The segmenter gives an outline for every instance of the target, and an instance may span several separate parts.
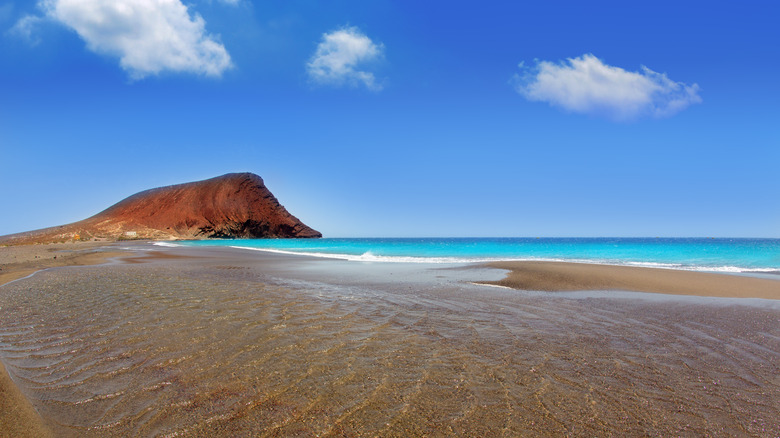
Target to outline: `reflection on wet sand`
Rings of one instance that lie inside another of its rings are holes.
[[[0,288],[0,355],[18,384],[60,436],[259,436],[414,436],[427,435],[510,436],[539,435],[776,436],[780,434],[780,311],[776,306],[744,305],[710,299],[654,300],[531,294],[440,280],[449,274],[435,275],[439,283],[345,285],[272,275],[255,263],[216,259],[191,263],[177,259],[155,264],[133,264],[48,271]]]

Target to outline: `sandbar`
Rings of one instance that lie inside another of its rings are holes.
[[[103,263],[108,259],[128,254],[125,252],[119,251],[115,243],[103,242],[77,242],[73,243],[61,243],[6,246],[0,247],[0,286],[9,282],[23,278],[34,273],[39,270],[58,267],[91,265]]]
[[[780,299],[780,280],[737,275],[656,268],[603,265],[580,263],[534,261],[492,262],[486,266],[510,271],[506,278],[498,281],[480,283],[509,287],[515,289],[537,291],[561,291],[610,290],[718,297]]]

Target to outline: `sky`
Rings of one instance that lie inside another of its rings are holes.
[[[662,1],[650,2],[512,1],[208,0],[0,0],[0,236],[84,219],[141,190],[237,172],[256,172],[290,212],[328,237],[512,237],[623,236],[780,237],[780,3],[775,1]]]

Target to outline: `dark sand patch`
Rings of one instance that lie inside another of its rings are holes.
[[[189,254],[185,255],[168,253],[163,251],[148,251],[141,254],[136,254],[124,257],[121,258],[123,262],[132,264],[139,263],[143,263],[155,261],[178,259],[182,259],[197,258],[198,256]]]

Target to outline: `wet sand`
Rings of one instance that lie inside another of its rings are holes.
[[[4,436],[22,438],[31,437],[29,438],[47,437],[52,436],[51,432],[44,426],[43,420],[35,409],[14,384],[1,362],[0,364],[0,436]]]
[[[75,243],[62,243],[8,246],[0,246],[0,285],[25,277],[43,269],[68,266],[79,266],[99,264],[110,258],[126,254],[117,250],[119,244],[108,242],[77,242]]]
[[[68,266],[79,266],[99,264],[111,258],[126,254],[113,250],[114,244],[103,242],[80,242],[39,245],[8,246],[0,247],[0,286],[28,276],[43,269]],[[39,414],[13,383],[4,366],[0,362],[0,429],[4,436],[23,437],[45,437],[51,435]]]
[[[640,267],[614,266],[574,263],[523,261],[521,262],[500,262],[488,264],[489,266],[510,271],[506,278],[499,281],[485,283],[523,290],[548,291],[602,290],[615,290],[716,297],[757,298],[780,300],[780,277],[776,280],[733,275]]]
[[[636,293],[528,292],[472,285],[469,281],[500,281],[503,271],[473,267],[355,263],[230,250],[155,249],[159,254],[140,263],[50,270],[0,288],[0,356],[22,391],[59,436],[584,436],[777,436],[780,393],[780,301],[712,298]]]
[[[139,253],[117,250],[119,244],[112,242],[74,242],[0,247],[0,286],[23,278],[45,269],[94,265],[102,264],[113,258],[123,258],[124,263],[140,263],[152,260],[181,257],[157,251],[146,251]],[[0,361],[0,431],[4,432],[0,436],[27,437],[35,438],[51,436],[51,432],[39,414],[14,384]]]

